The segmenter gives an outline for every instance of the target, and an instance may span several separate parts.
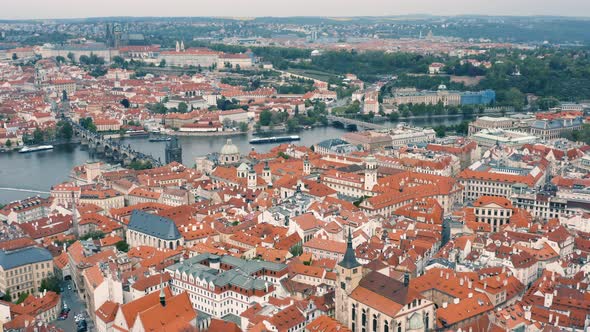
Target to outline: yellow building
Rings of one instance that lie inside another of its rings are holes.
[[[0,250],[0,292],[4,294],[10,293],[13,299],[18,299],[22,293],[37,294],[40,286],[43,279],[53,276],[54,272],[53,258],[50,252],[44,248],[34,247],[20,249],[11,251]]]

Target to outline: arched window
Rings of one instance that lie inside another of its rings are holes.
[[[429,312],[426,312],[425,316],[424,321],[425,330],[427,331],[429,328]]]
[[[356,311],[357,309],[355,304],[353,304],[352,307],[352,320],[352,331],[355,331],[356,329],[356,315],[357,315]]]
[[[389,323],[386,319],[384,322],[384,325],[383,332],[389,332]]]
[[[373,314],[372,325],[372,331],[374,332],[378,332],[377,329],[378,326],[377,315]]]
[[[397,332],[402,332],[402,324],[403,323],[399,322],[397,324]]]
[[[362,332],[366,332],[367,322],[367,314],[366,309],[362,309],[362,310],[361,324]]]

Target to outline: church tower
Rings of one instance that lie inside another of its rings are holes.
[[[307,157],[306,157],[303,162],[303,174],[306,175],[306,176],[311,174],[311,165]]]
[[[377,161],[373,155],[369,155],[367,159],[365,161],[366,168],[365,173],[364,190],[369,191],[377,184]]]
[[[256,189],[257,183],[257,175],[253,167],[250,167],[247,178],[247,185],[248,189],[252,189],[252,190]]]
[[[263,171],[262,177],[269,186],[272,186],[272,177],[271,170],[268,164],[268,162],[265,162],[265,165]]]
[[[349,297],[353,290],[358,286],[363,275],[363,267],[356,259],[352,243],[352,236],[350,228],[349,229],[347,247],[343,260],[338,263],[337,272],[337,285],[335,293],[335,310],[336,318],[338,321],[346,326],[350,327],[351,309],[349,306]]]

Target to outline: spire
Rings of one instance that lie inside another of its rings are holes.
[[[352,235],[351,230],[349,227],[349,231],[347,243],[347,247],[343,260],[338,264],[341,266],[345,268],[350,269],[357,267],[361,265],[356,259],[355,254],[352,243]]]
[[[164,287],[162,281],[162,274],[160,274],[160,292],[159,297],[160,303],[164,308],[166,305],[166,300],[164,291]]]

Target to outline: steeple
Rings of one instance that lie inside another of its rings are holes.
[[[361,265],[356,259],[354,250],[352,244],[352,235],[350,227],[348,236],[347,247],[344,257],[342,261],[338,263],[338,265],[347,269],[352,269]]]

